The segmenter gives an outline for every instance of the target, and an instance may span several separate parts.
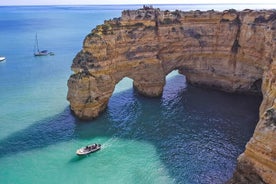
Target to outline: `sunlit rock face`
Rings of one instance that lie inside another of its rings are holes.
[[[177,68],[181,74],[185,75],[190,84],[210,87],[229,92],[258,93],[263,93],[264,99],[260,109],[260,119],[253,136],[247,145],[246,150],[239,158],[237,170],[231,182],[246,181],[245,174],[253,174],[261,181],[268,183],[276,181],[276,155],[275,151],[276,145],[275,105],[276,87],[275,83],[276,69],[275,45],[276,41],[275,31],[276,27],[276,12],[272,10],[260,11],[245,10],[240,12],[233,10],[227,10],[223,12],[209,11],[191,11],[187,12],[177,11],[171,12],[148,8],[137,10],[127,10],[122,12],[122,16],[105,22],[97,27],[85,38],[82,49],[73,60],[72,69],[74,73],[68,80],[68,98],[72,110],[76,116],[82,119],[91,119],[98,116],[106,107],[116,85],[122,78],[127,77],[133,79],[133,86],[140,93],[146,96],[155,97],[162,95],[166,75]]]

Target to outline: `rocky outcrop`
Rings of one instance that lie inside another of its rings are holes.
[[[74,73],[68,81],[68,98],[73,112],[81,119],[90,119],[98,116],[106,107],[116,85],[122,78],[128,77],[134,80],[133,85],[138,92],[144,95],[153,97],[162,95],[166,75],[172,71],[177,70],[186,77],[190,84],[205,86],[231,92],[260,93],[263,79],[262,91],[264,99],[260,109],[260,120],[252,138],[247,145],[246,150],[239,158],[238,168],[231,182],[240,181],[248,182],[246,174],[253,174],[263,182],[272,183],[276,180],[275,174],[276,170],[275,141],[276,134],[275,127],[275,99],[276,95],[275,80],[275,50],[276,38],[275,34],[276,24],[276,12],[272,10],[262,11],[245,10],[240,12],[229,10],[222,12],[208,11],[204,12],[198,11],[183,12],[179,11],[172,12],[149,8],[137,10],[131,10],[122,11],[122,17],[107,21],[97,27],[84,39],[83,48],[74,59],[72,66]]]
[[[253,136],[247,144],[245,152],[239,156],[237,169],[232,180],[228,183],[248,183],[252,184],[256,183],[267,183],[276,184],[276,59],[274,62],[270,65],[269,70],[265,72],[263,79],[263,83],[262,88],[264,98],[260,108],[260,119],[258,123]]]

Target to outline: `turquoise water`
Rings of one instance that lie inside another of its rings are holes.
[[[10,184],[43,183],[59,184],[64,183],[119,183],[141,184],[194,183],[222,183],[230,178],[236,165],[236,157],[244,151],[245,145],[252,135],[258,118],[258,108],[261,101],[259,97],[230,94],[187,86],[184,76],[179,75],[175,72],[168,76],[163,96],[159,98],[152,99],[143,97],[132,90],[131,80],[126,78],[118,84],[105,112],[95,121],[81,122],[71,114],[69,104],[66,100],[67,88],[67,81],[71,73],[70,66],[74,57],[81,48],[83,39],[97,24],[101,24],[104,20],[120,16],[122,9],[135,9],[141,6],[78,6],[0,7],[0,55],[6,56],[6,62],[0,64],[0,183]],[[102,150],[86,157],[79,157],[75,155],[76,149],[90,143],[99,142],[104,146]],[[160,9],[225,9],[234,7],[229,5],[183,5],[179,6],[163,5]],[[55,56],[39,57],[33,57],[34,38],[37,32],[41,49],[48,49],[55,52]],[[243,5],[235,8],[245,9]]]

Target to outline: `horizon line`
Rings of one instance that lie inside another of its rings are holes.
[[[138,4],[123,4],[117,3],[119,4],[11,4],[1,5],[0,3],[0,6],[118,6],[127,5],[129,6],[134,5],[132,6],[139,5],[276,5],[276,3],[169,3],[151,4],[140,3]]]

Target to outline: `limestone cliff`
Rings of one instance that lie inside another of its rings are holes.
[[[276,179],[275,173],[276,169],[275,139],[276,135],[275,124],[275,99],[276,95],[275,78],[276,73],[275,69],[276,17],[275,10],[258,11],[246,10],[240,12],[229,10],[223,12],[209,11],[191,11],[187,12],[177,11],[171,12],[148,8],[137,10],[130,10],[122,11],[122,17],[107,21],[97,27],[84,39],[83,48],[75,57],[72,66],[74,73],[68,81],[68,98],[73,112],[81,119],[88,119],[96,117],[105,109],[116,84],[124,77],[132,78],[134,87],[142,94],[148,96],[160,96],[164,87],[166,75],[176,69],[186,77],[189,83],[211,87],[230,92],[260,93],[262,80],[263,79],[262,91],[264,98],[260,111],[260,120],[252,138],[247,145],[246,150],[239,158],[239,164],[235,176],[231,182],[239,181],[246,181],[246,172],[250,167],[258,179],[267,183],[273,183]]]
[[[265,72],[263,79],[263,83],[262,88],[264,98],[260,108],[260,119],[258,123],[253,136],[249,142],[247,143],[245,152],[239,156],[237,169],[232,180],[228,183],[248,183],[252,184],[256,183],[267,183],[276,184],[276,59],[270,66],[269,70]]]

